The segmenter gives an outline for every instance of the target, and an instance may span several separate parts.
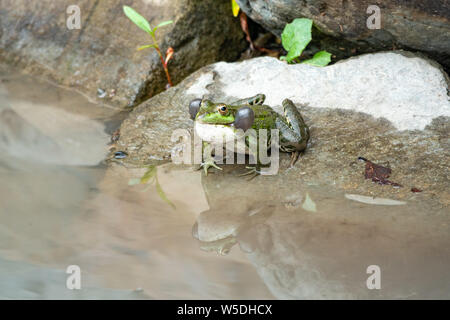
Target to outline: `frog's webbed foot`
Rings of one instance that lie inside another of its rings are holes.
[[[206,177],[208,173],[208,169],[211,167],[213,167],[219,170],[221,170],[223,169],[216,165],[213,158],[209,158],[200,165],[197,170],[199,170],[203,167]]]
[[[261,105],[264,103],[265,99],[266,98],[264,94],[257,94],[255,96],[239,100],[232,103],[232,105]]]
[[[249,176],[248,182],[249,181],[251,180],[262,173],[260,171],[258,168],[259,167],[247,167],[245,168],[249,170],[248,171],[242,174],[239,174],[238,177]]]
[[[207,142],[203,141],[203,156],[204,160],[198,169],[198,170],[202,168],[203,167],[206,177],[208,173],[208,168],[213,167],[219,170],[223,170],[215,164],[214,158],[212,154],[213,149],[211,144]]]

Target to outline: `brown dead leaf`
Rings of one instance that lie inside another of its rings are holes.
[[[393,182],[389,180],[388,179],[392,171],[391,169],[380,165],[378,165],[365,158],[359,156],[358,160],[366,161],[365,162],[365,171],[364,173],[365,179],[370,179],[374,182],[376,182],[381,185],[391,185],[394,187],[403,187],[400,184]]]
[[[248,21],[247,17],[245,13],[241,11],[239,15],[241,27],[246,36],[246,41],[249,42],[250,48],[252,51],[256,50],[264,53],[270,56],[278,58],[280,54],[280,50],[273,50],[269,49],[256,45],[252,39],[251,38],[248,25]]]

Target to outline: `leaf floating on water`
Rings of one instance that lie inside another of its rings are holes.
[[[302,205],[302,208],[307,211],[313,212],[317,212],[316,206],[315,202],[311,199],[308,193],[306,193],[305,199]]]
[[[374,182],[376,182],[381,185],[391,185],[394,187],[401,187],[403,186],[399,184],[391,181],[387,179],[393,171],[391,169],[380,165],[378,165],[365,158],[359,156],[358,160],[366,161],[365,162],[365,171],[364,173],[365,179],[370,179]]]
[[[380,205],[403,205],[407,203],[403,201],[392,200],[394,199],[382,198],[375,198],[373,197],[354,194],[345,194],[345,197],[350,200],[356,201],[367,204]]]

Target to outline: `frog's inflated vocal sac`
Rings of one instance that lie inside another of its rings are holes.
[[[285,99],[282,103],[284,110],[284,116],[280,115],[270,107],[264,104],[265,98],[265,94],[259,94],[255,96],[240,100],[230,104],[217,103],[204,99],[196,99],[192,101],[189,106],[189,112],[191,117],[195,122],[195,131],[203,141],[203,165],[206,175],[210,166],[218,169],[222,169],[215,164],[212,154],[212,144],[219,143],[223,143],[224,139],[228,140],[235,137],[238,128],[245,131],[251,128],[257,132],[261,129],[267,129],[268,135],[270,135],[270,129],[279,129],[279,149],[284,152],[292,152],[291,165],[293,165],[297,159],[300,152],[306,148],[309,137],[309,129],[305,123],[303,118],[291,100]],[[249,141],[247,137],[245,141],[248,148]],[[255,167],[251,172],[259,172]],[[270,136],[267,141],[270,148]],[[257,160],[259,155],[254,155]]]

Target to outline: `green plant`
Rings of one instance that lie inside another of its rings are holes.
[[[162,22],[155,27],[153,29],[150,24],[143,16],[138,13],[132,8],[128,6],[123,6],[123,10],[126,16],[134,23],[140,28],[146,32],[152,37],[153,43],[139,47],[138,50],[149,48],[154,48],[157,52],[159,56],[166,75],[167,80],[169,85],[173,86],[170,75],[168,69],[168,63],[172,57],[174,52],[173,48],[169,47],[164,57],[161,51],[156,39],[155,35],[155,31],[161,27],[174,23],[171,20]]]
[[[286,25],[281,36],[283,48],[287,51],[287,55],[280,57],[281,60],[285,60],[289,63],[299,62],[299,58],[306,47],[312,39],[312,30],[313,22],[311,19],[303,18],[297,18],[291,23]],[[331,60],[331,54],[326,51],[319,51],[310,59],[305,60],[301,62],[316,66],[325,66],[329,64]]]

